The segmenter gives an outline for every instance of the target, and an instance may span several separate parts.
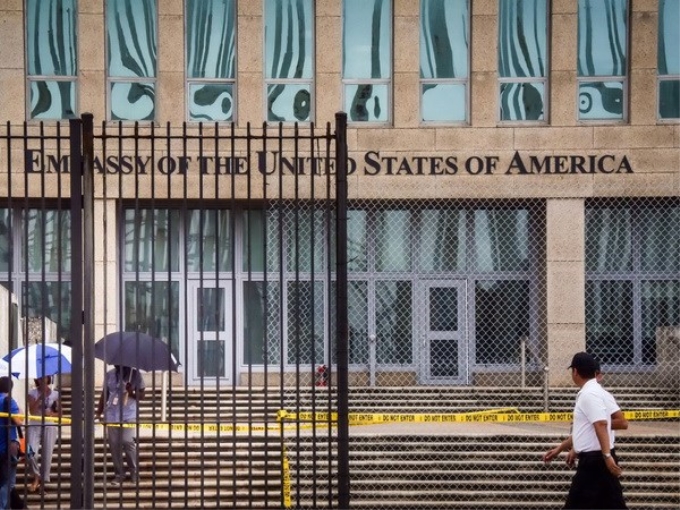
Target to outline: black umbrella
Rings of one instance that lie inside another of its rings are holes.
[[[126,366],[146,371],[161,371],[170,370],[177,371],[179,364],[170,350],[169,346],[161,340],[140,332],[113,332],[100,339],[94,346],[94,356],[110,365]]]

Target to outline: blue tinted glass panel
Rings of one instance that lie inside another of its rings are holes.
[[[75,108],[76,102],[76,83],[71,81],[54,81],[46,80],[36,81],[30,80],[30,118],[35,119],[53,120],[71,118],[76,118]]]
[[[680,80],[664,80],[659,82],[659,116],[663,119],[675,119],[680,118]]]
[[[76,19],[76,0],[27,0],[26,7],[27,33],[26,41],[27,45],[27,63],[28,75],[49,76],[75,76],[77,72]]]
[[[233,93],[234,87],[232,84],[212,83],[194,83],[189,85],[189,110],[190,120],[195,121],[232,121],[234,112],[234,98]]]
[[[115,82],[110,84],[111,116],[112,120],[153,120],[155,116],[155,82]]]
[[[179,270],[179,236],[180,228],[178,211],[174,210],[129,209],[125,211],[124,236],[124,271],[129,272],[166,272]]]
[[[388,121],[388,85],[364,84],[351,84],[345,86],[345,110],[348,114],[350,121]]]
[[[640,250],[641,266],[644,271],[672,273],[680,274],[680,205],[664,207],[652,207],[643,211],[640,220]]]
[[[658,73],[661,75],[680,75],[680,1],[676,0],[659,0],[659,13],[658,64]]]
[[[421,0],[420,9],[420,78],[466,78],[468,74],[468,50],[469,46],[468,17],[469,13],[467,0],[444,1],[440,0]]]
[[[532,82],[534,83],[505,83],[501,84],[500,95],[501,120],[515,121],[524,120],[544,120],[545,90],[545,85],[541,83]]]
[[[628,19],[627,6],[627,0],[578,0],[578,75],[583,77],[606,76],[626,76],[626,71]]]
[[[581,82],[579,85],[579,117],[581,120],[602,119],[623,119],[623,82],[610,82]]]
[[[107,26],[108,58],[108,76],[113,77],[156,77],[157,43],[157,23],[156,0],[107,0],[106,20]],[[148,118],[144,115],[134,115],[130,117],[118,117],[122,119],[130,119],[139,120]],[[135,103],[131,100],[126,102]]]
[[[199,272],[231,271],[231,255],[230,214],[228,210],[209,209],[211,210],[191,210],[187,212],[186,255],[187,270]]]
[[[388,79],[391,75],[391,0],[343,0],[343,61],[342,66],[344,79]]]
[[[422,121],[458,121],[462,122],[466,120],[466,109],[467,89],[465,84],[459,83],[429,83],[421,85],[422,95]]]
[[[586,286],[586,350],[599,358],[602,364],[631,364],[634,358],[633,325],[634,312],[633,307],[633,284],[629,281],[587,281]]]
[[[378,363],[395,364],[410,364],[413,360],[413,316],[412,285],[410,281],[378,281],[375,286],[375,313],[377,342],[376,343],[376,358]]]
[[[187,78],[233,79],[235,75],[235,58],[236,54],[235,39],[235,0],[187,0],[186,13]],[[209,119],[213,120],[225,120],[223,119]]]
[[[680,324],[680,280],[674,281],[642,281],[641,288],[642,330],[642,361],[646,364],[652,364],[657,361],[669,363],[672,359],[657,359],[661,353],[657,351],[657,344],[660,339],[661,329],[675,327]],[[677,352],[670,355],[677,361]]]
[[[586,244],[585,248],[586,270],[604,272],[608,271],[623,272],[630,272],[633,267],[633,250],[632,246],[634,214],[630,207],[622,207],[618,208],[612,207],[587,207],[585,213]]]
[[[411,236],[412,228],[410,220],[411,215],[409,210],[386,210],[377,212],[375,216],[375,261],[377,271],[408,271],[411,267]]]
[[[499,11],[499,75],[504,78],[541,77],[546,77],[547,31],[547,0],[540,0],[521,2],[514,0],[500,0]]]
[[[301,122],[310,121],[311,105],[311,92],[309,84],[274,84],[267,87],[267,121],[272,122],[297,121]]]
[[[26,256],[23,263],[27,265],[27,271],[36,273],[49,272],[70,272],[71,243],[70,212],[65,210],[46,210],[31,209],[26,214],[26,223],[23,235],[27,235],[26,246],[22,248],[26,250]]]
[[[479,209],[474,211],[474,256],[475,268],[481,272],[528,270],[531,265],[529,257],[529,249],[531,245],[529,231],[529,214],[527,210]]]
[[[313,6],[311,0],[270,0],[265,2],[265,40],[266,78],[289,79],[312,78],[313,46]]]
[[[417,270],[430,272],[461,271],[465,269],[466,251],[466,212],[461,210],[448,210],[427,209],[420,211],[418,223],[419,241],[417,248]]]

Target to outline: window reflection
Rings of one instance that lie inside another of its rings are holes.
[[[235,105],[236,17],[234,0],[187,0],[185,13],[186,19],[186,68],[188,100],[188,113],[190,121],[234,121]]]
[[[110,118],[114,120],[153,120],[155,116],[155,81],[157,70],[157,11],[156,0],[136,0],[132,2],[124,0],[107,0],[106,7],[108,66]]]
[[[530,2],[517,2],[513,0],[499,0],[499,29],[498,62],[500,81],[500,119],[511,121],[545,120],[545,92],[548,63],[547,58],[547,15],[548,0],[538,0]]]
[[[589,120],[624,119],[624,80],[627,75],[628,5],[628,0],[578,0],[578,58],[577,65],[579,80],[579,119]],[[613,79],[619,77],[624,79]]]
[[[29,112],[31,119],[54,120],[75,118],[77,110],[76,97],[78,66],[77,28],[76,23],[76,0],[26,0],[26,11],[27,76],[29,83]]]
[[[310,122],[313,108],[313,93],[312,88],[314,52],[314,6],[312,0],[267,0],[265,4],[265,81],[267,101],[267,122]]]
[[[659,0],[657,61],[659,81],[658,99],[659,109],[659,118],[664,119],[680,119],[680,22],[680,2],[672,0]]]

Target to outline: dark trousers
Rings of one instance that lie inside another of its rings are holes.
[[[607,467],[601,451],[579,453],[578,464],[567,498],[564,509],[586,509],[590,510],[609,509],[627,509],[623,496],[622,488],[619,479],[612,475]],[[618,462],[615,453],[612,453],[614,459]]]

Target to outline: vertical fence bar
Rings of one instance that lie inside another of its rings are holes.
[[[93,508],[92,504],[86,505],[83,499],[83,464],[85,460],[83,452],[83,399],[78,397],[83,393],[83,294],[82,203],[82,169],[81,152],[82,120],[73,118],[70,122],[70,201],[71,223],[71,311],[70,336],[72,351],[72,371],[71,380],[72,402],[71,414],[72,418],[71,429],[71,461],[70,508]]]
[[[348,347],[349,339],[348,306],[347,229],[347,200],[348,194],[347,171],[347,163],[348,159],[346,131],[347,125],[347,115],[340,111],[336,116],[336,189],[337,211],[336,227],[337,243],[336,247],[337,265],[336,303],[337,323],[337,385],[338,419],[338,505],[342,510],[350,507],[349,449],[349,425],[348,414],[349,410],[348,387]]]
[[[94,261],[94,148],[93,115],[85,112],[82,116],[82,188],[83,196],[82,200],[83,212],[82,224],[83,234],[83,291],[88,293],[83,302],[83,398],[83,421],[84,454],[83,477],[83,502],[84,508],[94,508],[94,444],[95,440],[94,429],[95,404],[94,329],[95,320],[94,313],[95,294]]]

